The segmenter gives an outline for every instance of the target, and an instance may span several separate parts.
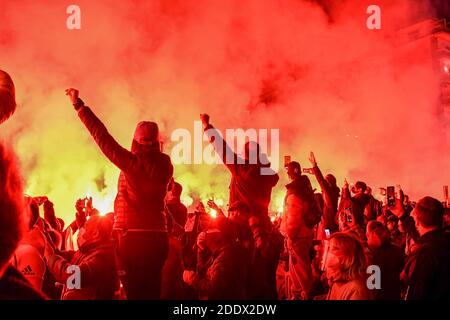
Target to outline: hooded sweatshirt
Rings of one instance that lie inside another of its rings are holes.
[[[78,111],[78,115],[90,133],[105,156],[121,170],[118,183],[118,192],[114,203],[115,219],[114,229],[141,230],[163,232],[167,231],[164,209],[164,200],[169,182],[173,173],[173,167],[169,156],[160,151],[158,142],[151,144],[140,144],[133,140],[131,152],[124,148],[111,136],[106,128],[89,107],[83,106]]]

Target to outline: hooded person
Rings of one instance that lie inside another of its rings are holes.
[[[243,260],[248,265],[250,270],[247,275],[246,292],[246,299],[253,300],[275,300],[277,297],[276,272],[283,243],[283,237],[274,226],[267,232],[261,229],[261,225],[257,223],[255,217],[251,215],[251,211],[247,204],[241,201],[236,201],[229,206],[228,213],[229,220],[233,223],[235,230],[235,235],[237,242],[245,249],[246,256]]]
[[[123,280],[126,293],[128,299],[160,299],[161,275],[162,269],[168,253],[168,239],[166,221],[164,211],[164,200],[166,196],[167,188],[173,174],[173,167],[169,156],[161,152],[159,140],[159,130],[157,124],[153,122],[145,121],[138,123],[133,139],[131,151],[120,146],[103,124],[78,96],[78,91],[74,89],[67,89],[66,94],[70,96],[71,101],[80,118],[105,156],[121,170],[118,183],[118,191],[114,204],[115,221],[114,226],[117,236],[119,259],[125,275]]]
[[[270,228],[271,224],[268,214],[268,209],[271,198],[272,189],[277,184],[279,177],[277,173],[270,168],[270,164],[266,154],[262,153],[259,145],[253,141],[247,142],[244,147],[244,157],[242,158],[235,153],[219,133],[209,122],[209,116],[202,113],[201,118],[204,130],[216,152],[221,158],[224,164],[230,172],[232,176],[230,186],[229,203],[231,204],[237,201],[241,201],[247,204],[255,221],[266,231]]]
[[[107,217],[96,215],[98,216],[91,216],[80,230],[77,240],[79,251],[75,251],[51,252],[47,252],[46,257],[49,270],[54,277],[56,281],[65,285],[64,289],[61,296],[61,300],[113,300],[117,282],[117,276],[114,245],[112,241],[112,221]],[[79,267],[79,283],[75,280],[71,280],[76,276],[73,266]]]
[[[195,272],[186,270],[183,275],[184,281],[196,290],[200,299],[215,300],[244,300],[246,297],[246,284],[249,267],[246,263],[246,253],[244,249],[240,244],[236,242],[236,232],[234,224],[228,219],[224,217],[219,217],[213,221],[208,229],[200,233],[197,240],[197,245],[200,250],[208,250],[211,254],[205,268],[200,268]]]
[[[14,112],[16,108],[15,93],[15,87],[13,81],[8,73],[4,71],[0,70],[0,124],[7,120]]]

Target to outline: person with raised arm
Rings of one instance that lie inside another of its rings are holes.
[[[124,148],[113,138],[104,125],[88,106],[80,99],[78,90],[71,88],[66,91],[79,117],[105,156],[121,170],[118,183],[118,191],[114,205],[115,220],[114,229],[117,236],[119,259],[125,271],[124,286],[128,299],[160,299],[160,294],[162,269],[168,255],[168,236],[164,210],[167,188],[173,174],[173,166],[169,156],[161,152],[160,146],[158,125],[154,122],[144,121],[138,123],[132,143],[131,151]]]

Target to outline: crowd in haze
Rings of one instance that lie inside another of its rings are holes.
[[[248,160],[253,152],[261,158],[258,144],[250,142],[246,144],[242,161],[223,161],[231,175],[227,211],[223,210],[212,200],[197,204],[193,213],[181,202],[183,188],[173,175],[173,167],[169,156],[160,151],[158,124],[146,121],[138,123],[130,151],[120,146],[90,108],[79,98],[77,89],[67,89],[67,94],[79,117],[103,153],[120,171],[114,211],[105,215],[99,213],[91,199],[78,199],[75,203],[73,222],[68,226],[59,218],[51,200],[44,196],[32,197],[23,195],[21,172],[16,163],[13,151],[4,144],[0,144],[0,299],[177,299],[240,300],[244,299],[295,300],[325,299],[332,300],[385,300],[450,299],[450,244],[448,199],[443,202],[428,196],[413,203],[399,186],[386,190],[385,201],[379,201],[372,194],[372,189],[360,180],[351,185],[346,180],[340,188],[333,174],[323,175],[313,152],[309,157],[311,168],[306,175],[297,161],[286,162],[285,167],[288,178],[282,216],[271,219],[268,210],[273,188],[279,181],[278,173],[261,175],[261,167],[271,167],[260,162],[252,163]],[[201,118],[205,131],[218,154],[224,156],[227,145],[216,133],[207,114],[202,114]],[[313,189],[309,178],[317,180],[320,190]],[[205,206],[218,213],[212,217]]]

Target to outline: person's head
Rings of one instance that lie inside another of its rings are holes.
[[[380,222],[375,220],[370,220],[367,225],[366,232],[367,242],[369,247],[374,248],[379,247],[390,242],[390,236],[389,232],[385,226]]]
[[[16,108],[15,93],[15,89],[13,81],[9,75],[9,74],[4,71],[0,70],[0,124],[9,118],[14,112]]]
[[[291,161],[286,167],[287,172],[288,176],[291,181],[296,179],[301,176],[302,172],[301,167],[299,163],[295,161]]]
[[[237,201],[230,205],[230,206],[228,210],[228,218],[233,222],[240,226],[243,226],[248,225],[248,220],[250,216],[250,210],[249,206],[245,203],[241,201]]]
[[[26,227],[26,219],[25,214],[28,209],[24,204],[23,190],[21,177],[12,151],[8,149],[0,142],[0,276],[2,275],[5,267],[16,248],[22,236],[23,232]]]
[[[411,202],[408,195],[404,195],[404,205],[410,205],[411,203]]]
[[[338,232],[333,234],[330,239],[330,246],[325,266],[328,279],[332,281],[341,281],[346,282],[362,278],[366,275],[366,264],[367,266],[366,258],[363,247],[360,241],[353,236],[347,233]]]
[[[442,227],[443,224],[444,208],[440,201],[431,197],[427,196],[419,200],[416,205],[411,215],[415,222],[418,231],[421,236],[428,232]]]
[[[354,186],[353,186],[351,191],[352,191],[353,194],[361,194],[365,192],[367,188],[366,184],[365,183],[361,181],[357,181]]]
[[[333,174],[327,174],[325,177],[326,182],[327,182],[330,187],[337,187],[337,180]]]
[[[168,198],[169,200],[173,200],[175,199],[179,201],[183,190],[182,185],[176,182],[174,182],[171,184],[171,188],[169,193],[168,191]]]
[[[209,228],[212,229],[216,229],[220,231],[221,235],[221,239],[224,245],[229,244],[235,242],[237,235],[236,225],[229,219],[225,217],[221,216],[219,216],[210,223]]]
[[[205,250],[206,249],[213,253],[214,252],[224,246],[224,240],[222,235],[219,229],[211,228],[208,229],[203,231],[198,234],[197,241],[197,245],[201,250]]]
[[[443,226],[446,227],[450,226],[450,208],[446,208],[445,211],[444,217],[443,220]]]
[[[397,216],[393,215],[392,215],[387,218],[387,222],[386,225],[390,233],[391,232],[396,231],[398,228],[398,222],[399,220]]]
[[[147,150],[156,148],[160,148],[159,130],[158,126],[155,122],[145,121],[140,121],[137,126],[134,134],[132,146],[132,151],[136,153]]]
[[[91,244],[101,242],[107,241],[111,240],[112,228],[112,223],[110,218],[98,215],[89,217],[84,226],[79,231],[77,242],[80,249]]]

